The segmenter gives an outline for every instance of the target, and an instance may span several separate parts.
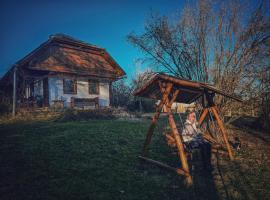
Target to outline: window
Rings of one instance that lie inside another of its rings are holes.
[[[63,79],[63,90],[64,94],[77,94],[77,81],[74,79]]]
[[[88,81],[89,85],[89,94],[99,94],[99,82],[95,80],[90,80]]]

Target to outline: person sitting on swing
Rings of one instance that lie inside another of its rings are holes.
[[[183,141],[186,147],[191,150],[195,149],[199,149],[203,160],[204,162],[204,167],[207,169],[211,169],[211,146],[208,142],[204,140],[201,130],[197,127],[196,113],[193,111],[192,111],[188,113],[186,121],[183,128],[182,135]]]

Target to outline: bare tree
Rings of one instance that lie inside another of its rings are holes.
[[[139,88],[140,88],[146,84],[155,74],[151,69],[147,69],[142,72],[137,72],[133,78],[132,81],[132,88],[133,92]],[[146,105],[148,101],[154,103],[150,100],[151,101],[144,99],[146,98],[138,97],[134,97],[134,101],[138,102],[139,111],[142,112],[143,110],[143,103],[144,104]],[[146,108],[146,110],[150,110],[152,109]],[[148,106],[144,106],[145,107],[150,107]]]
[[[112,92],[113,96],[112,101],[113,106],[119,107],[117,106],[123,107],[127,107],[128,105],[132,100],[133,99],[132,94],[132,90],[130,86],[128,85],[124,79],[122,79],[113,83],[112,88]]]
[[[188,3],[178,16],[174,19],[164,16],[156,15],[152,15],[146,24],[144,33],[140,35],[132,33],[128,35],[128,41],[143,51],[146,55],[146,59],[154,63],[160,70],[174,75],[178,77],[213,83],[217,87],[225,91],[230,94],[236,93],[244,97],[245,101],[257,96],[262,97],[258,89],[254,90],[256,88],[260,88],[263,81],[259,76],[269,70],[269,63],[265,62],[269,57],[266,52],[270,52],[270,19],[267,13],[270,8],[266,1],[255,6],[249,5],[249,1],[222,1],[198,0]],[[232,103],[226,99],[219,97],[215,99],[225,108],[231,107]]]
[[[133,34],[128,35],[128,40],[133,44],[138,47],[146,53],[148,61],[149,59],[164,72],[172,74],[182,78],[185,78],[198,80],[202,80],[204,79],[203,75],[206,74],[200,70],[196,69],[195,61],[192,54],[189,51],[188,47],[183,41],[181,30],[177,26],[170,25],[167,17],[152,16],[151,21],[149,21],[145,28],[146,32],[142,35],[138,36]]]

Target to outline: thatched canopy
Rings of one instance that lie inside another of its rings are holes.
[[[210,85],[205,83],[192,81],[188,80],[182,79],[175,77],[160,73],[157,73],[153,75],[153,76],[144,86],[135,91],[134,95],[142,97],[149,98],[157,100],[161,100],[162,96],[162,94],[160,90],[160,83],[165,83],[169,82],[174,84],[173,85],[174,89],[178,89],[181,91],[180,92],[175,101],[175,102],[184,103],[191,103],[198,99],[199,98],[204,94],[206,93],[211,94],[218,94],[238,101],[242,101],[241,99],[235,96],[230,94],[226,94],[225,92],[218,89],[213,86]]]

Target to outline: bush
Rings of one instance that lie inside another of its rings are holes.
[[[78,110],[68,109],[63,112],[59,117],[57,120],[58,121],[76,121],[94,119],[114,119],[115,117],[113,114],[113,113],[112,109],[106,108],[102,109],[86,110]]]
[[[1,115],[10,113],[12,109],[10,108],[12,108],[10,104],[4,103],[0,103],[0,113]]]

